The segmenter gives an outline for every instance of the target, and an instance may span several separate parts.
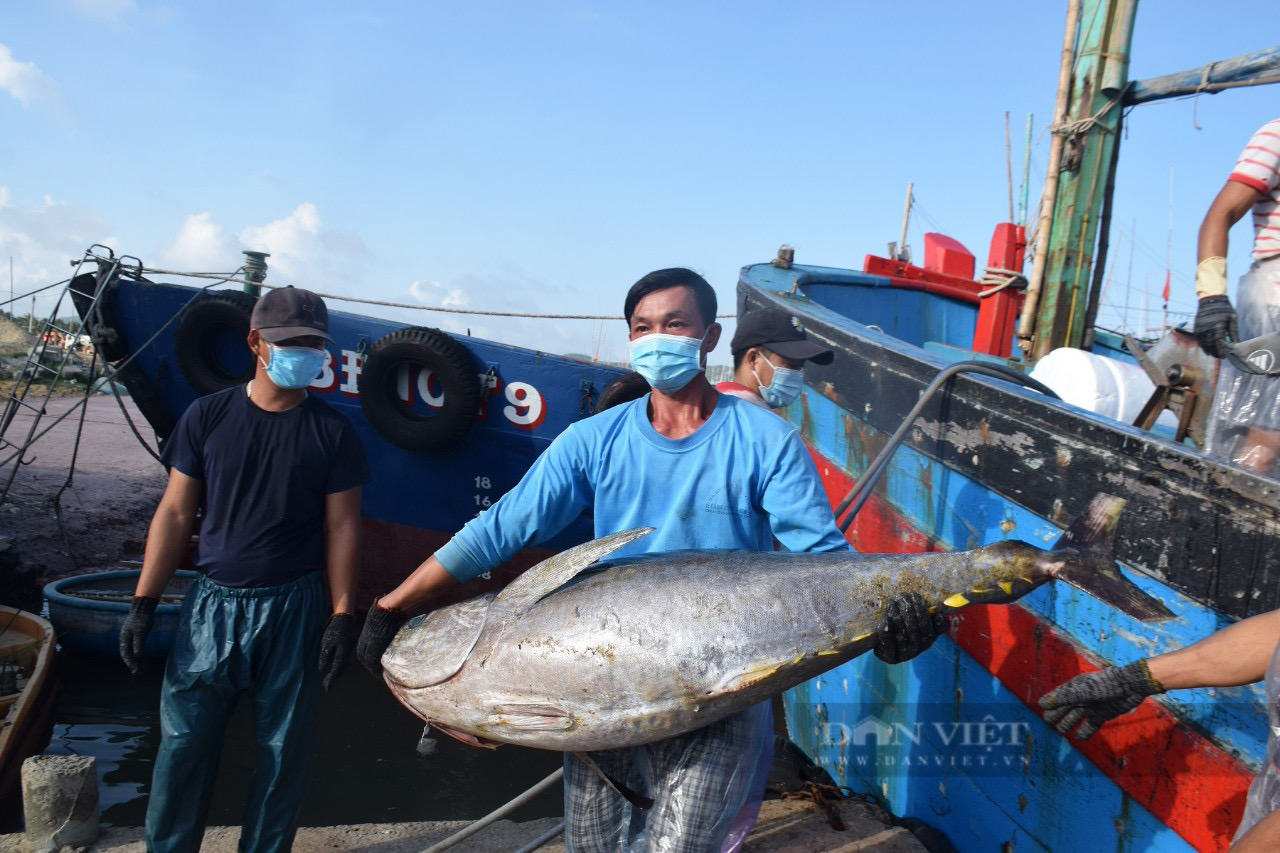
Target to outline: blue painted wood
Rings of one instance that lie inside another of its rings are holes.
[[[1021,539],[1042,548],[1050,548],[1061,534],[1061,528],[988,491],[978,483],[905,446],[894,455],[879,494],[921,532],[949,548],[966,550],[1008,538]],[[1209,635],[1235,621],[1192,600],[1152,576],[1129,569],[1126,575],[1142,588],[1165,602],[1179,617],[1164,623],[1142,624],[1066,584],[1051,583],[1022,599],[1020,603],[1044,617],[1097,661],[1123,663],[1181,648]],[[1267,729],[1262,685],[1248,685],[1244,687],[1178,691],[1159,700],[1181,716],[1206,728],[1223,747],[1239,752],[1240,759],[1256,767],[1264,760]],[[850,448],[845,409],[808,387],[802,400],[792,405],[806,412],[805,437],[827,460],[859,459],[865,455]],[[865,468],[865,462],[844,472],[854,478]]]
[[[784,697],[790,736],[836,778],[857,792],[874,792],[897,816],[916,817],[942,830],[961,853],[1005,849],[1063,851],[1063,839],[1072,839],[1072,850],[1183,851],[1194,849],[1146,809],[1136,804],[957,646],[946,639],[908,665],[886,666],[871,656],[860,657],[787,693]]]
[[[1220,84],[1238,83],[1255,81],[1274,82],[1280,77],[1280,46],[1268,48],[1228,59],[1217,61],[1202,67],[1131,83],[1123,99],[1125,106],[1193,93],[1202,89],[1211,92],[1218,91]]]

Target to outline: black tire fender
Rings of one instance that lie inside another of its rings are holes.
[[[256,366],[246,341],[250,327],[250,317],[256,298],[252,295],[237,291],[215,291],[196,297],[185,307],[174,332],[175,357],[182,373],[192,387],[203,395],[248,382],[253,378]],[[240,342],[243,350],[244,363],[225,363],[214,343],[225,336]]]
[[[408,327],[385,335],[373,344],[363,362],[358,381],[359,400],[366,419],[384,439],[399,448],[415,452],[440,451],[453,445],[465,435],[476,418],[481,398],[481,387],[476,363],[469,350],[453,338],[437,329],[422,327]],[[429,415],[418,414],[402,404],[397,396],[395,385],[400,367],[407,364],[431,370],[442,384],[443,406],[437,413]]]

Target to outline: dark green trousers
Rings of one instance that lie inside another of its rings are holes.
[[[146,818],[147,850],[162,853],[189,853],[200,848],[228,721],[242,693],[251,701],[256,745],[256,764],[245,807],[239,851],[289,851],[294,838],[308,766],[320,689],[318,668],[319,644],[330,606],[322,574],[313,573],[281,586],[247,589],[225,588],[201,576],[185,600],[181,621],[167,664],[161,698],[161,743],[156,760]]]

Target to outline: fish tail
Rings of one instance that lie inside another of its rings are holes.
[[[1126,503],[1124,499],[1100,492],[1071,524],[1048,554],[1047,559],[1056,564],[1048,571],[1052,575],[1141,621],[1158,621],[1171,618],[1175,615],[1158,599],[1146,593],[1124,576],[1117,567],[1114,552],[1114,542],[1119,516]]]

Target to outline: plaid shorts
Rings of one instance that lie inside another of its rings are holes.
[[[759,772],[766,751],[772,752],[772,724],[768,702],[678,737],[636,747],[592,752],[588,754],[604,773],[637,792],[654,798],[654,805],[646,811],[634,808],[590,767],[571,753],[565,754],[565,841],[567,853],[640,853],[647,850],[668,853],[719,853],[737,815],[747,806],[758,807],[768,772]]]

